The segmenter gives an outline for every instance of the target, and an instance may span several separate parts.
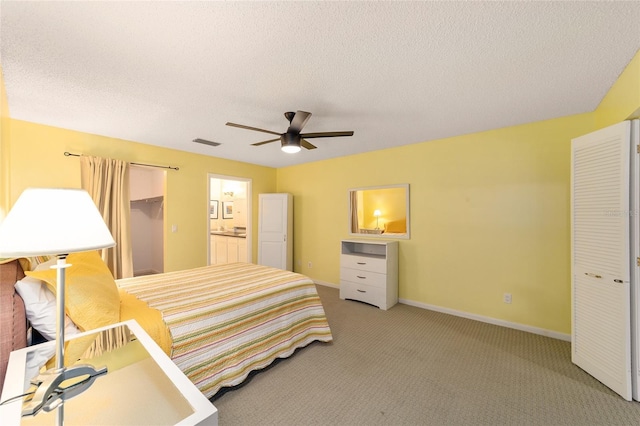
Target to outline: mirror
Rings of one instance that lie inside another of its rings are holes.
[[[384,186],[348,189],[349,203],[349,234],[358,236],[377,237],[389,239],[410,239],[409,198],[409,184],[397,184]]]

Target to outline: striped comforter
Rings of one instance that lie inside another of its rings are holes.
[[[297,349],[317,340],[326,342],[332,340],[331,332],[314,283],[306,276],[278,269],[246,263],[234,263],[118,280],[118,286],[161,312],[172,337],[172,360],[208,398],[214,395],[220,388],[239,384],[246,378],[250,371],[266,367],[276,359],[288,357]]]

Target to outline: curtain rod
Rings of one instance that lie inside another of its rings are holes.
[[[179,171],[179,167],[165,166],[156,165],[132,162],[128,164],[152,167],[168,169]],[[75,154],[67,152],[63,152],[65,156],[70,156],[79,157],[82,155],[80,154]]]

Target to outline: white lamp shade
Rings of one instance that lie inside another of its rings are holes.
[[[12,257],[65,254],[105,248],[114,246],[115,242],[102,217],[86,190],[62,188],[28,188],[21,195],[0,226],[0,257]]]
[[[375,210],[373,214],[375,216],[373,217],[377,217],[381,216],[381,211],[379,210]]]

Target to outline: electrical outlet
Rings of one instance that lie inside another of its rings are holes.
[[[172,227],[172,231],[173,233],[177,232],[178,229],[178,225],[177,224],[173,224]]]
[[[308,263],[308,268],[311,269],[312,267],[312,263],[310,260]]]
[[[504,293],[503,298],[504,303],[509,304],[513,303],[512,302],[512,297],[511,293]]]

